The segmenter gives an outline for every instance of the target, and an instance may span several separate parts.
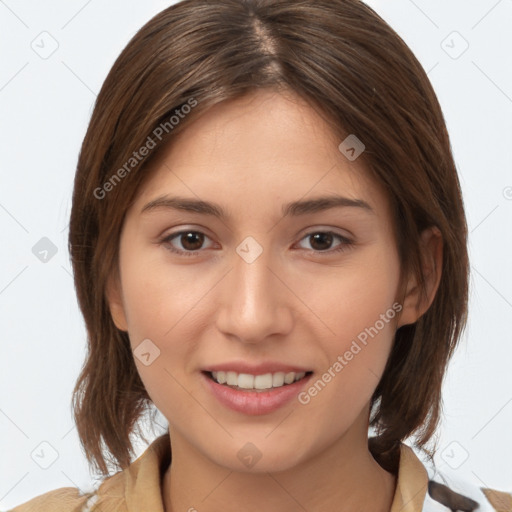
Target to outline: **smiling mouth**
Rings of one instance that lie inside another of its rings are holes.
[[[206,371],[205,374],[212,380],[217,383],[236,390],[245,391],[266,391],[281,388],[295,383],[310,376],[313,372],[277,372],[255,375],[244,373],[239,373],[232,371],[214,371],[212,372]]]

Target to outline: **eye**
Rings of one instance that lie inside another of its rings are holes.
[[[312,250],[316,253],[324,253],[331,254],[343,251],[348,249],[353,245],[353,241],[341,235],[331,231],[315,231],[307,234],[301,241],[306,240],[311,244]],[[333,242],[336,238],[340,241],[335,247],[335,249],[331,249]],[[301,247],[306,249],[305,247]]]
[[[183,230],[164,237],[160,242],[164,244],[168,250],[174,253],[185,256],[197,256],[203,247],[206,239],[210,240],[210,238],[202,232],[193,230]],[[347,250],[355,243],[346,237],[331,231],[314,231],[309,233],[301,239],[301,242],[308,241],[312,248],[309,250],[317,254],[325,253],[325,256]],[[333,245],[337,238],[338,244],[334,245],[334,249],[332,249]],[[307,250],[309,249],[299,244],[300,247]]]
[[[205,239],[210,239],[204,233],[192,230],[184,230],[167,236],[160,241],[164,243],[170,251],[181,255],[190,256],[196,255],[202,247]],[[175,247],[177,243],[182,247]]]

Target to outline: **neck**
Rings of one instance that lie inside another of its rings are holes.
[[[368,449],[367,435],[354,436],[353,431],[347,433],[320,453],[287,470],[275,472],[238,472],[216,464],[194,449],[180,433],[171,430],[172,446],[172,463],[165,474],[163,482],[163,493],[165,512],[191,511],[218,512],[277,510],[281,512],[295,512],[302,509],[311,512],[353,512],[370,509],[375,512],[390,512],[396,485],[396,477],[382,468],[375,460]]]

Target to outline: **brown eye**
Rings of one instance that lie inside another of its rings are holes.
[[[319,231],[315,232],[312,232],[306,235],[301,241],[302,243],[305,239],[309,244],[311,249],[302,245],[301,248],[305,249],[317,254],[324,253],[327,255],[331,255],[335,253],[347,250],[354,245],[353,241],[337,233],[329,231]],[[337,239],[338,243],[334,243]]]
[[[174,233],[165,237],[161,241],[170,251],[181,255],[190,256],[197,255],[203,248],[206,239],[210,239],[204,233],[191,230]]]
[[[330,248],[333,241],[333,237],[331,233],[317,233],[315,234],[309,235],[311,245],[314,249],[322,251]]]
[[[181,233],[179,239],[181,242],[182,246],[185,250],[194,251],[200,249],[204,241],[204,236],[202,233],[194,232],[188,232],[184,233]]]

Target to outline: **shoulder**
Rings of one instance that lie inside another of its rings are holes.
[[[96,494],[92,493],[81,494],[78,488],[70,487],[66,487],[50,491],[46,493],[33,498],[26,502],[6,512],[89,512],[89,509],[96,500]]]
[[[161,491],[160,484],[163,473],[170,463],[170,446],[167,433],[159,437],[134,461],[127,467],[103,479],[97,488],[85,493],[74,487],[60,488],[39,496],[6,512],[127,512],[129,507],[134,510],[161,510]]]
[[[440,471],[431,460],[421,460],[419,454],[409,446],[402,443],[401,447],[396,491],[392,509],[392,512],[406,511],[413,512],[512,512],[512,489],[500,490],[480,486],[478,481],[468,481],[449,468]]]
[[[435,512],[456,511],[471,512],[475,511],[482,512],[512,512],[512,494],[508,492],[482,487],[457,479],[450,478],[446,475],[437,473],[434,477],[430,478],[428,484],[428,491],[425,498],[423,512]]]

